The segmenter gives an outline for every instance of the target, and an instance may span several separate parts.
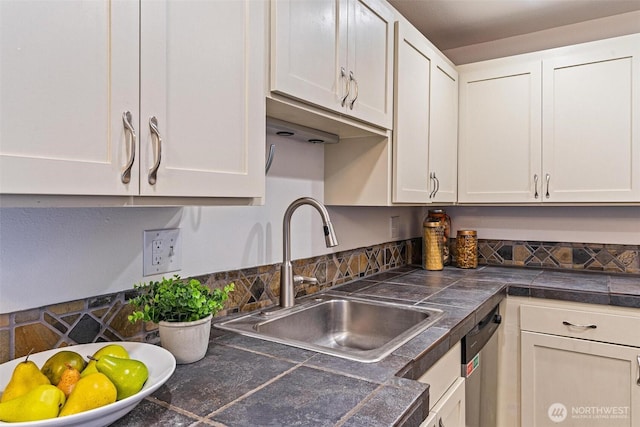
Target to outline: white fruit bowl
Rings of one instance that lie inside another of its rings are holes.
[[[35,362],[40,369],[48,358],[62,350],[74,351],[85,357],[92,355],[103,346],[110,344],[120,344],[130,353],[130,358],[142,361],[148,367],[149,377],[141,391],[132,396],[102,407],[76,414],[63,417],[31,422],[5,423],[0,421],[0,425],[16,427],[50,427],[54,426],[67,427],[79,426],[86,427],[98,427],[107,426],[130,412],[142,399],[152,393],[168,380],[175,370],[176,362],[174,356],[169,352],[161,347],[149,344],[134,342],[116,342],[112,343],[104,342],[70,346],[29,355],[29,360]],[[3,391],[10,379],[16,365],[26,359],[22,357],[0,365],[0,393]]]

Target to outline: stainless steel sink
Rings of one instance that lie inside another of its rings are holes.
[[[373,301],[332,294],[324,294],[298,300],[295,306],[283,309],[276,307],[269,311],[247,315],[227,321],[214,324],[217,328],[233,331],[237,333],[362,362],[374,362],[382,359],[437,321],[444,314],[441,310],[394,303]]]

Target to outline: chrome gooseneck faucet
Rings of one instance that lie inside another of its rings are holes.
[[[296,200],[291,203],[285,212],[283,222],[283,262],[281,267],[280,288],[280,306],[283,308],[293,306],[295,300],[294,283],[317,283],[317,279],[293,275],[291,260],[291,236],[290,223],[293,212],[299,207],[303,205],[308,205],[312,206],[318,211],[322,218],[323,224],[323,230],[327,247],[333,247],[339,245],[327,211],[323,204],[312,198],[308,197],[304,197]]]

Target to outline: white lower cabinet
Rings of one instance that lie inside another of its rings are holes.
[[[640,427],[640,353],[639,336],[640,316],[628,316],[623,313],[576,310],[569,304],[566,308],[524,305],[520,306],[521,335],[521,427],[567,426],[584,427]]]
[[[465,379],[461,377],[457,379],[445,394],[436,404],[431,410],[429,416],[421,425],[421,427],[465,427]]]
[[[422,422],[421,427],[465,427],[465,379],[460,376],[461,364],[461,344],[457,343],[437,362],[423,375],[417,381],[429,384],[429,416]]]

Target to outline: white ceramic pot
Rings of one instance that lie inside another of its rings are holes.
[[[196,321],[186,322],[173,322],[161,321],[159,324],[159,334],[162,347],[168,350],[174,355],[177,364],[186,364],[195,362],[202,359],[206,354],[208,346],[210,334],[212,315],[210,315],[205,318]]]

